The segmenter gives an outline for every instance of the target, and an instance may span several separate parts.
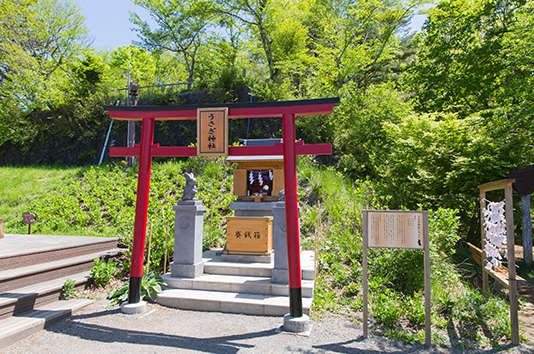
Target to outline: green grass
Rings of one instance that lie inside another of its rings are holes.
[[[31,211],[32,203],[36,200],[45,196],[52,191],[60,188],[66,183],[81,172],[83,168],[73,168],[33,167],[0,167],[0,218],[3,219],[3,229],[4,233],[13,234],[26,234],[28,231],[28,226],[22,223],[22,212]]]

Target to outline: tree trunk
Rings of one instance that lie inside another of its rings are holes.
[[[522,196],[520,204],[522,211],[522,227],[523,259],[526,265],[532,265],[532,229],[531,216],[530,199],[531,195],[529,193],[528,195]]]

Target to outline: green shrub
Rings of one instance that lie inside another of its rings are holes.
[[[398,295],[388,289],[385,290],[387,291],[374,294],[372,294],[372,303],[371,311],[378,324],[389,326],[393,326],[403,315],[403,311],[404,307]]]
[[[60,298],[64,300],[68,300],[74,298],[76,290],[75,291],[76,284],[74,280],[70,279],[66,279],[61,290]]]
[[[150,272],[143,275],[141,285],[141,291],[140,295],[142,300],[145,300],[155,302],[157,299],[157,294],[163,290],[162,287],[167,285],[163,280],[161,276],[154,272]],[[120,304],[127,301],[129,296],[129,282],[125,282],[117,289],[108,295],[108,299],[114,304]]]
[[[406,311],[406,316],[410,322],[414,325],[419,326],[423,326],[425,323],[425,300],[422,292],[416,292],[413,297],[408,297],[406,301],[406,305],[405,307]]]
[[[117,272],[117,266],[115,262],[106,262],[98,258],[94,260],[94,265],[90,271],[90,276],[93,282],[96,286],[101,288],[105,287],[116,274]]]

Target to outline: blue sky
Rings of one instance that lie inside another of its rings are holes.
[[[82,14],[84,15],[86,24],[89,28],[91,37],[94,41],[92,45],[96,48],[115,48],[119,46],[132,44],[132,40],[137,40],[137,33],[131,30],[133,26],[129,21],[129,15],[128,11],[138,13],[142,18],[149,19],[149,15],[140,7],[132,4],[130,0],[79,0],[75,1],[82,7]]]
[[[143,18],[148,20],[150,17],[146,11],[140,7],[132,4],[130,0],[78,0],[76,1],[82,8],[82,12],[85,18],[85,22],[90,30],[90,37],[94,40],[93,45],[96,48],[115,48],[119,46],[132,44],[133,41],[138,39],[136,33],[130,29],[134,26],[129,21],[129,15],[128,11],[137,13]],[[413,22],[413,29],[419,29],[424,21],[425,16],[421,15],[415,15]]]

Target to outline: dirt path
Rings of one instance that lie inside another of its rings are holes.
[[[519,296],[525,301],[523,305],[518,312],[518,316],[520,327],[520,334],[530,341],[530,343],[534,343],[534,287],[532,284],[528,284],[525,286],[518,286],[518,292]]]

